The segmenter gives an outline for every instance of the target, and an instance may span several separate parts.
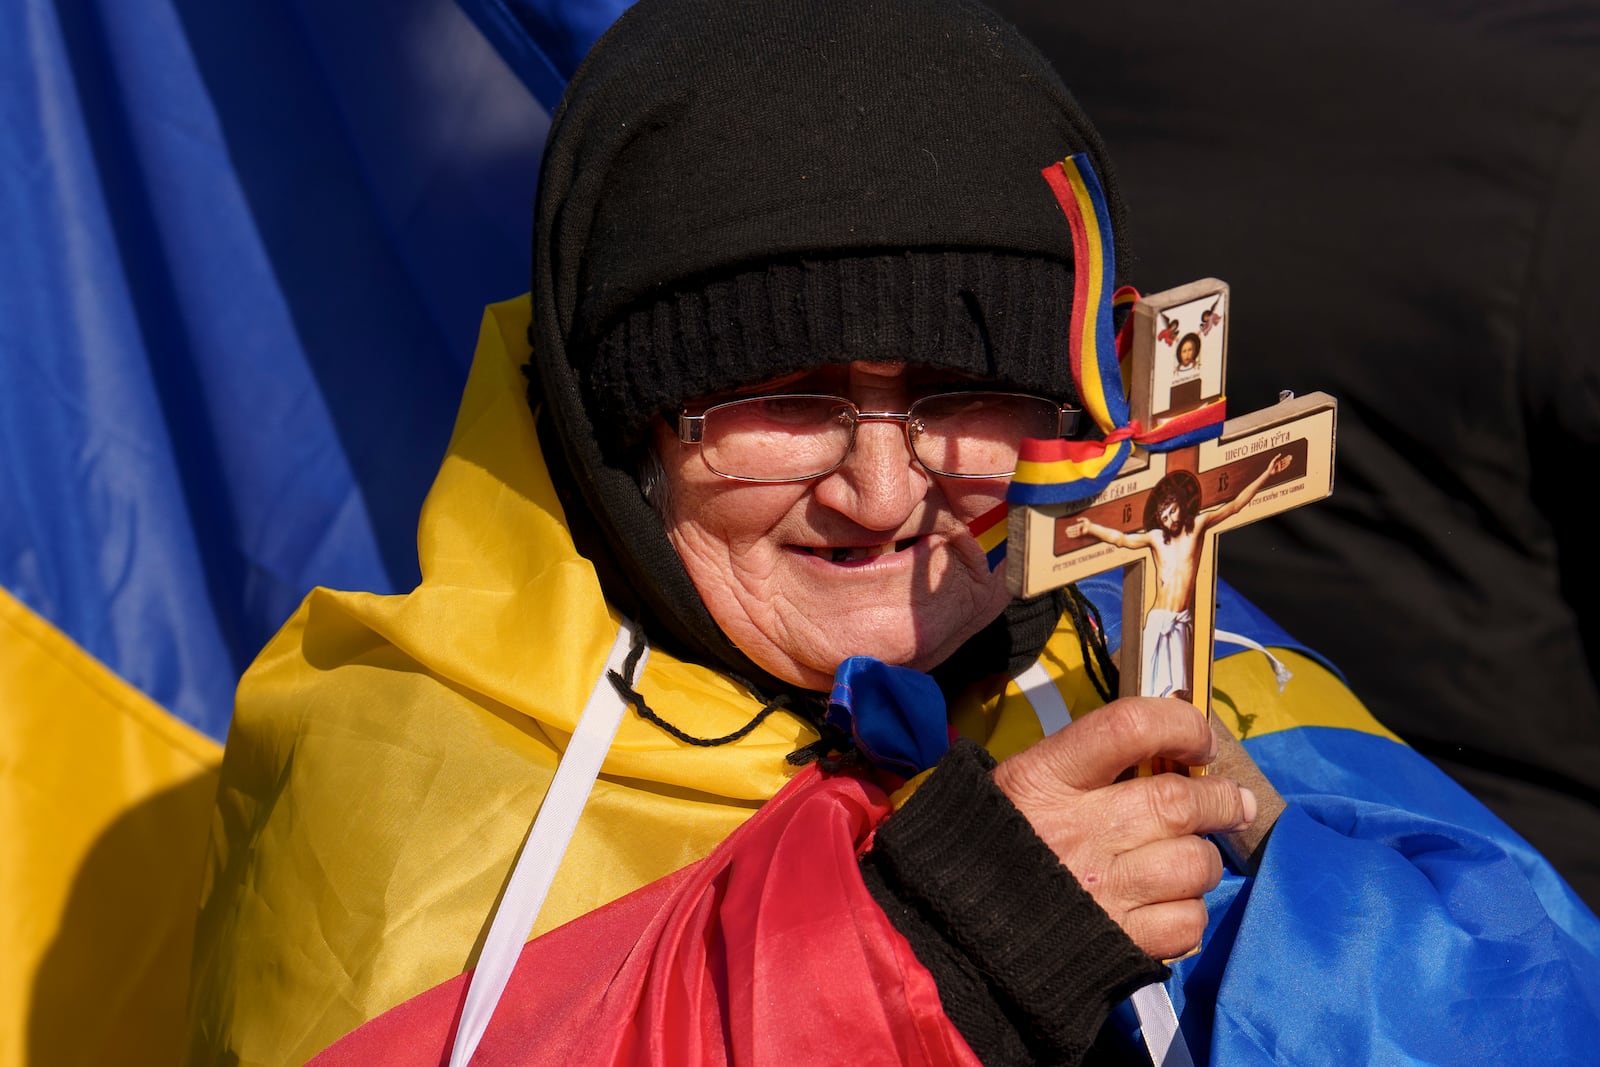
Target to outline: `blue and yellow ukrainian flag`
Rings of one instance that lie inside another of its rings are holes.
[[[203,851],[237,676],[313,585],[397,591],[416,582],[415,515],[445,447],[459,394],[484,304],[524,291],[532,191],[549,114],[578,59],[627,2],[421,0],[360,4],[87,0],[0,5],[0,682],[0,1066],[176,1062]]]

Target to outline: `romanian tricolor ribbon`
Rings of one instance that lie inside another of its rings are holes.
[[[1069,368],[1083,406],[1103,435],[1099,440],[1025,439],[1021,445],[1017,469],[1008,490],[1007,503],[1043,505],[1086,500],[1109,486],[1137,445],[1152,451],[1173,450],[1220,436],[1225,413],[1222,399],[1147,429],[1131,417],[1123,370],[1131,348],[1131,318],[1126,313],[1139,297],[1132,287],[1111,288],[1115,275],[1114,243],[1104,190],[1086,154],[1077,154],[1041,171],[1067,219],[1072,234],[1075,286],[1069,341]],[[1005,557],[1005,508],[1003,504],[968,525],[986,552],[991,570]],[[1123,325],[1119,332],[1114,325],[1120,311]]]
[[[1080,154],[1045,168],[1042,174],[1066,216],[1071,230],[1075,282],[1068,351],[1071,374],[1083,406],[1104,434],[1128,425],[1130,413],[1119,365],[1113,322],[1115,255],[1109,214],[1103,189],[1086,155]]]
[[[1002,502],[968,524],[968,528],[986,554],[989,568],[991,573],[1005,557],[1008,532],[1008,507],[1006,502]]]
[[[1128,318],[1120,335],[1114,328],[1115,311],[1137,301],[1137,293],[1128,287],[1111,290],[1115,272],[1114,245],[1104,191],[1086,154],[1079,154],[1045,168],[1042,174],[1066,216],[1072,233],[1075,286],[1069,342],[1069,367],[1082,404],[1103,435],[1096,441],[1024,440],[1007,502],[1034,505],[1064,503],[1087,499],[1109,486],[1136,445],[1152,451],[1168,451],[1220,436],[1224,415],[1224,401],[1217,401],[1147,429],[1132,419],[1121,364],[1129,352]]]
[[[1022,442],[1017,468],[1007,495],[1007,503],[1041,505],[1086,498],[1103,490],[1118,473],[1132,450],[1132,435],[1129,429],[1115,431],[1101,441],[1076,441],[1064,439],[1027,439]]]

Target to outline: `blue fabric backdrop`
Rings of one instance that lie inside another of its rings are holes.
[[[0,584],[177,717],[222,740],[237,675],[313,584],[394,591],[415,582],[414,517],[444,447],[483,305],[526,290],[531,200],[549,113],[584,51],[626,5],[624,0],[399,0],[387,4],[182,0],[26,0],[0,6],[0,145],[0,355],[0,500]]]

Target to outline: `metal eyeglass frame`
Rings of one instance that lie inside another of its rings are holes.
[[[822,472],[799,477],[779,478],[758,478],[726,474],[707,464],[707,469],[717,477],[733,481],[766,484],[789,484],[817,480],[828,476],[845,463],[854,449],[857,427],[864,422],[896,422],[901,424],[909,453],[914,461],[939,477],[969,480],[982,480],[1009,477],[1015,473],[967,474],[942,472],[921,461],[911,434],[911,418],[917,406],[931,400],[971,394],[1025,397],[1042,401],[1058,408],[1057,438],[1069,437],[1077,432],[1083,409],[1032,394],[1020,393],[1004,390],[968,390],[932,394],[914,400],[907,411],[862,411],[848,398],[826,393],[788,393],[740,397],[710,405],[696,415],[685,406],[678,415],[677,437],[682,444],[701,446],[705,417],[720,408],[757,400],[796,399],[824,399],[840,403],[852,413],[849,442],[839,460]]]

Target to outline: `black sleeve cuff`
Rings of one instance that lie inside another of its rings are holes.
[[[1141,951],[1091,898],[991,779],[994,760],[979,745],[960,739],[905,805],[879,827],[872,849],[860,861],[869,890],[936,980],[946,1012],[984,1063],[1079,1063],[1111,1008],[1141,986],[1165,978],[1168,969]]]

